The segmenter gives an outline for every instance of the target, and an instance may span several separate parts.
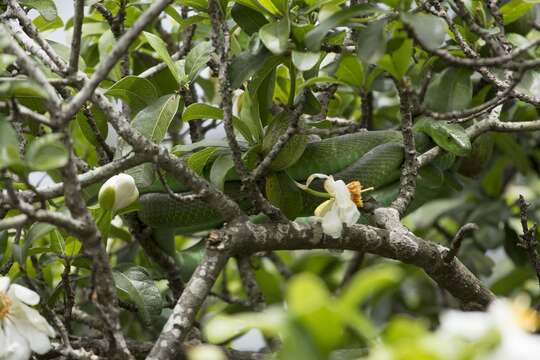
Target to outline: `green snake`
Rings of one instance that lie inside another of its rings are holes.
[[[379,131],[365,131],[319,140],[295,147],[284,148],[285,155],[295,158],[295,162],[281,172],[294,181],[303,182],[313,173],[331,174],[337,179],[341,179],[347,182],[355,180],[360,181],[363,187],[375,187],[373,198],[387,205],[397,194],[400,168],[403,161],[402,134],[395,130],[381,130]],[[188,233],[218,226],[222,221],[220,214],[209,206],[204,200],[196,199],[184,203],[172,198],[166,193],[159,190],[159,186],[152,186],[141,190],[140,201],[142,208],[139,212],[140,219],[149,226],[160,229],[173,229],[178,233]],[[434,145],[429,138],[453,153],[465,154],[470,145],[461,132],[437,125],[432,127],[426,123],[416,128],[417,149],[424,149]],[[422,192],[432,195],[441,190],[446,190],[442,173],[453,163],[453,158],[420,172],[419,186],[431,190]],[[244,198],[238,176],[232,170],[226,178],[224,189],[225,193],[237,201],[244,210],[250,210],[250,201]],[[316,205],[325,200],[301,191],[300,211],[295,216],[311,216]],[[189,189],[181,184],[174,184],[175,192],[188,193]],[[301,156],[292,156],[286,151],[301,151]],[[413,208],[426,200],[417,198]]]

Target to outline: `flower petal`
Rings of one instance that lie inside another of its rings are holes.
[[[353,205],[346,208],[339,208],[339,216],[342,222],[343,222],[349,226],[356,224],[358,220],[360,217],[360,213],[358,209],[355,204],[351,204]]]
[[[4,322],[4,328],[6,341],[5,342],[5,348],[4,348],[2,360],[28,360],[31,355],[31,350],[29,345],[27,341],[17,330],[14,325],[11,321],[6,319]]]
[[[334,180],[333,175],[332,177],[331,175],[327,177],[323,184],[326,191],[327,192],[331,195],[333,196],[335,195],[336,187],[336,183]]]
[[[0,292],[6,293],[9,287],[10,283],[10,278],[6,276],[2,276],[1,278],[0,276]]]
[[[55,332],[53,328],[49,325],[47,321],[37,310],[30,307],[20,302],[14,302],[11,312],[14,318],[19,319],[28,323],[41,332],[51,337],[55,337]]]
[[[15,297],[19,300],[26,304],[33,306],[39,304],[40,297],[37,293],[27,288],[17,284],[12,284],[8,292],[11,297]]]
[[[26,339],[29,344],[32,351],[39,354],[43,354],[49,351],[51,347],[51,344],[48,336],[30,323],[22,319],[15,319],[14,324],[20,334]]]
[[[309,186],[313,180],[318,179],[316,178],[323,179],[327,179],[328,177],[329,176],[324,174],[318,173],[314,173],[307,178],[305,187],[309,187]]]
[[[342,180],[339,180],[335,182],[334,187],[334,194],[336,201],[337,205],[341,208],[348,208],[352,206],[356,206],[352,200],[351,197],[349,190],[347,186]]]
[[[341,219],[339,217],[339,211],[338,207],[334,204],[330,210],[325,215],[322,219],[322,228],[324,233],[334,238],[339,238],[341,235],[343,227]]]
[[[334,201],[333,199],[329,199],[320,204],[315,210],[314,213],[315,216],[319,217],[323,217],[332,207],[334,203]]]
[[[482,312],[465,312],[453,310],[444,312],[441,316],[439,331],[454,336],[459,336],[471,340],[475,340],[481,337],[490,329],[495,325],[492,320],[490,314]]]

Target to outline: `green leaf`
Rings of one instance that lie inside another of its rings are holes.
[[[19,0],[20,4],[37,10],[46,21],[52,21],[56,18],[57,14],[57,10],[55,4],[53,0]]]
[[[182,120],[187,121],[203,119],[223,119],[223,110],[208,104],[200,103],[195,103],[188,106],[184,111],[182,115]]]
[[[117,291],[136,305],[137,309],[142,321],[147,325],[152,324],[152,318],[160,315],[163,305],[163,300],[160,291],[151,279],[144,268],[134,266],[122,272],[114,271],[113,276]]]
[[[221,313],[210,319],[204,326],[204,336],[209,342],[217,344],[222,344],[244,333],[253,328],[257,328],[265,334],[269,336],[276,336],[287,322],[288,319],[283,309],[273,308],[269,308],[262,312],[244,313],[239,313],[232,315],[225,315]]]
[[[385,28],[387,21],[385,20],[380,20],[368,24],[365,29],[359,30],[356,51],[357,49],[357,56],[363,61],[369,64],[376,64],[384,55],[386,48],[386,42]]]
[[[305,134],[294,134],[289,140],[282,148],[272,162],[270,166],[271,170],[276,171],[281,171],[286,169],[293,165],[302,155],[307,145],[308,139]],[[281,135],[285,133],[289,125],[290,113],[289,115],[285,110],[274,117],[272,122],[266,129],[262,144],[262,151],[266,154],[270,152]]]
[[[275,16],[279,16],[284,14],[287,11],[286,6],[283,6],[284,1],[286,4],[286,1],[280,0],[256,0],[259,5],[261,6],[271,14]]]
[[[230,70],[231,74],[231,87],[234,89],[239,88],[242,84],[265,64],[268,58],[273,55],[263,47],[261,47],[262,49],[254,54],[249,50],[247,50],[234,57],[232,61]]]
[[[178,84],[182,84],[186,81],[180,75],[180,74],[175,63],[171,57],[167,49],[165,42],[155,35],[151,33],[147,32],[143,32],[150,46],[154,49],[161,60],[164,61]]]
[[[147,79],[132,75],[129,75],[116,82],[107,90],[105,94],[111,96],[121,99],[127,103],[134,114],[138,112],[149,105],[158,97],[158,93],[154,85]]]
[[[218,149],[213,147],[210,147],[199,151],[193,154],[188,158],[187,163],[190,168],[194,170],[197,174],[202,175],[206,165],[210,159]]]
[[[234,166],[234,162],[231,154],[222,154],[216,158],[211,167],[209,177],[210,182],[214,185],[219,189],[223,191],[224,189],[224,185],[226,177],[229,172]]]
[[[351,19],[355,17],[372,13],[379,13],[383,11],[370,5],[356,5],[336,12],[327,18],[305,35],[304,41],[307,49],[314,52],[320,50],[321,43],[327,34],[332,28],[343,25]]]
[[[211,58],[211,56],[214,50],[212,45],[210,41],[206,41],[198,44],[192,48],[186,57],[185,64],[185,71],[188,76],[189,81],[193,81],[198,75],[207,65]]]
[[[231,10],[232,17],[241,29],[249,35],[251,35],[259,30],[263,26],[268,23],[267,19],[259,12],[249,7],[239,4],[240,3],[235,3]]]
[[[77,123],[81,129],[83,135],[92,145],[97,146],[98,144],[94,128],[90,125],[89,120],[82,110],[77,114],[76,119]],[[98,107],[92,106],[89,110],[102,139],[106,139],[108,135],[108,129],[107,120],[105,114]]]
[[[68,160],[68,152],[60,140],[62,139],[63,135],[58,133],[48,134],[34,140],[28,147],[26,154],[26,159],[29,167],[35,170],[43,171],[52,170],[64,166]]]
[[[261,40],[268,50],[277,55],[284,53],[288,47],[288,42],[290,30],[290,23],[287,17],[285,17],[278,21],[271,23],[269,23],[261,27],[259,31],[259,36]]]
[[[429,84],[424,102],[424,104],[428,109],[439,112],[447,112],[457,110],[462,110],[468,108],[472,100],[473,87],[471,77],[473,71],[463,68],[448,68],[441,73],[436,75],[434,80]]]
[[[58,16],[55,17],[54,20],[50,21],[47,20],[41,15],[37,17],[32,21],[36,27],[39,32],[45,32],[61,28],[64,26],[62,19]]]
[[[60,232],[58,230],[54,229],[50,234],[50,239],[51,249],[55,252],[59,254],[66,254],[66,246],[64,238]]]
[[[319,77],[314,77],[303,83],[300,87],[300,89],[321,83],[328,83],[332,84],[349,85],[343,81],[337,79],[332,77],[326,76],[317,76]]]
[[[287,217],[292,220],[301,215],[303,208],[303,198],[301,190],[296,185],[294,182],[286,172],[280,172],[276,173],[273,173],[267,176],[265,186],[266,196],[271,203],[282,210]]]
[[[61,43],[54,41],[50,40],[46,40],[49,44],[58,55],[67,63],[69,63],[70,56],[71,52],[71,48]],[[84,58],[81,56],[79,56],[79,62],[78,66],[79,66],[78,70],[84,71],[86,68],[86,64]]]
[[[359,88],[363,86],[364,80],[363,66],[362,65],[356,56],[349,54],[343,54],[337,70],[335,74],[337,78],[353,86],[359,87]]]
[[[388,42],[388,47],[386,53],[379,62],[379,64],[383,69],[387,71],[394,77],[399,80],[406,74],[412,59],[413,43],[411,39],[405,38],[394,38]]]
[[[293,50],[292,53],[292,61],[296,68],[301,71],[307,71],[313,68],[318,62],[320,58],[320,52],[304,52]]]
[[[24,244],[21,250],[21,258],[25,260],[28,251],[34,242],[42,238],[50,233],[57,228],[56,226],[46,223],[33,223],[26,234]]]
[[[98,43],[99,57],[100,61],[104,61],[110,54],[116,46],[116,39],[111,30],[110,29],[103,32],[99,38]],[[108,79],[115,81],[118,81],[122,76],[122,74],[119,63],[116,63],[111,70],[108,75]]]
[[[177,111],[179,104],[180,96],[176,94],[171,94],[160,97],[147,107],[137,113],[132,122],[134,128],[138,130],[145,137],[157,143],[161,142],[166,134],[169,127]],[[152,164],[145,163],[125,171],[134,178],[137,185],[139,188],[150,186],[155,180],[154,168]],[[123,142],[118,146],[117,155],[123,156],[129,152],[130,147]]]
[[[18,161],[19,159],[19,150],[18,139],[17,134],[11,125],[4,116],[0,113],[0,169],[8,166]]]
[[[516,21],[523,16],[533,8],[535,1],[519,0],[510,0],[500,7],[500,12],[503,17],[504,26],[510,24]]]
[[[177,156],[179,156],[185,153],[191,152],[200,148],[213,147],[228,148],[229,146],[227,140],[221,139],[203,139],[203,140],[190,144],[181,144],[177,145],[172,148],[171,152]]]
[[[398,284],[403,276],[403,272],[396,266],[378,266],[365,269],[357,273],[344,291],[341,297],[340,302],[343,307],[352,311],[353,311],[371,296],[390,286]]]
[[[170,124],[174,117],[178,109],[180,96],[176,94],[171,94],[160,97],[150,105],[139,112],[133,120],[132,125],[136,129],[147,138],[157,143],[161,142],[166,134]]]
[[[403,22],[410,26],[420,41],[424,45],[429,49],[437,49],[444,43],[446,35],[447,35],[448,27],[444,20],[436,16],[428,14],[402,14],[402,18]]]

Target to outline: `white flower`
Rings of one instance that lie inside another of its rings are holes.
[[[532,331],[538,330],[540,323],[540,315],[518,299],[512,302],[504,299],[496,299],[489,307],[487,312],[464,312],[452,310],[442,314],[438,334],[449,335],[474,341],[480,339],[491,331],[496,331],[500,337],[500,343],[486,358],[493,360],[530,360],[537,359],[540,352],[540,335],[532,334]]]
[[[5,360],[24,360],[30,358],[32,351],[42,355],[50,350],[51,346],[49,337],[55,337],[55,331],[39,313],[38,311],[30,307],[39,303],[40,296],[33,291],[17,284],[10,284],[10,277],[0,277],[0,359]]]
[[[139,193],[134,180],[130,175],[122,173],[109,178],[100,189],[98,197],[99,203],[101,207],[110,210],[116,211],[127,207],[137,200],[139,196]]]
[[[328,235],[334,238],[339,238],[342,232],[344,223],[348,226],[355,224],[358,220],[360,216],[357,205],[362,206],[360,194],[361,190],[360,182],[353,182],[347,185],[341,180],[335,181],[333,177],[322,174],[313,174],[307,179],[306,188],[316,178],[321,178],[325,179],[324,184],[325,189],[331,198],[318,206],[315,211],[315,216],[321,221],[323,232]]]
[[[223,352],[219,347],[213,345],[205,344],[201,344],[189,349],[187,355],[188,360],[226,360],[227,358]]]

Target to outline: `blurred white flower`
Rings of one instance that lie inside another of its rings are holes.
[[[447,335],[464,338],[468,340],[478,340],[492,331],[496,331],[500,337],[500,344],[486,357],[491,360],[531,360],[538,359],[540,352],[540,336],[532,333],[540,328],[540,315],[535,311],[529,308],[523,300],[518,299],[511,302],[504,299],[496,299],[489,307],[487,312],[464,312],[453,310],[443,313],[441,317],[441,323],[438,334]]]
[[[307,180],[305,188],[308,188],[311,182],[316,178],[320,178],[325,179],[324,183],[324,187],[330,198],[318,206],[315,210],[314,214],[321,221],[323,232],[328,235],[334,238],[339,238],[342,233],[344,223],[348,226],[355,224],[358,220],[360,216],[357,206],[362,206],[361,192],[362,192],[360,183],[356,181],[346,184],[341,180],[335,181],[333,177],[323,174],[313,174]]]
[[[101,207],[105,209],[116,211],[127,207],[137,200],[139,196],[139,193],[134,180],[133,177],[127,174],[121,173],[110,178],[103,184],[99,191],[98,200]]]
[[[29,359],[32,352],[43,354],[49,351],[51,347],[49,337],[55,337],[55,331],[39,313],[38,311],[30,307],[39,303],[40,296],[33,291],[17,284],[10,284],[10,277],[0,277],[0,359],[5,360],[22,360]]]
[[[187,352],[187,356],[188,360],[227,360],[227,358],[223,352],[219,347],[213,345],[205,344],[201,344],[189,349]]]

